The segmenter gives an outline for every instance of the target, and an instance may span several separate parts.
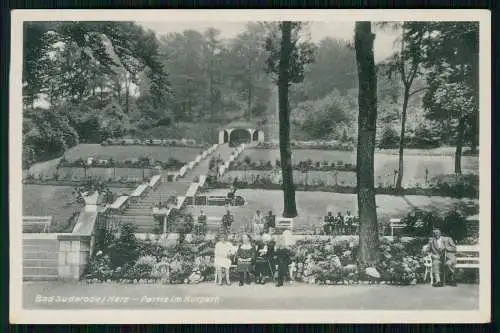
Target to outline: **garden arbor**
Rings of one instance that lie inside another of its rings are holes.
[[[253,128],[241,128],[226,128],[219,131],[219,141],[218,139],[219,144],[229,143],[233,140],[243,140],[249,142],[264,142],[264,133],[262,130]]]

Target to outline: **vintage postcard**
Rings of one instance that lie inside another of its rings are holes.
[[[11,323],[473,323],[490,321],[490,165],[491,85],[490,44],[490,12],[482,10],[151,10],[13,10],[10,85],[10,173]]]

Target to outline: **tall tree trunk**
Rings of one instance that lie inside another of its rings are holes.
[[[289,77],[289,64],[292,51],[291,34],[291,21],[282,22],[281,29],[282,34],[278,84],[279,96],[279,131],[280,153],[283,184],[284,206],[283,217],[297,217],[297,213],[295,197],[295,190],[293,182],[293,176],[290,141],[290,124],[288,99]]]
[[[478,123],[479,118],[475,115],[473,115],[471,119],[471,125],[470,123],[471,129],[471,136],[470,140],[471,146],[470,146],[472,155],[473,154],[477,154],[478,140],[478,129],[477,131]]]
[[[464,136],[466,124],[465,117],[461,117],[458,124],[457,133],[456,149],[455,154],[455,173],[457,174],[462,174],[461,165],[462,150],[463,146]]]
[[[371,22],[356,22],[355,31],[355,45],[358,74],[359,93],[358,98],[359,109],[358,124],[357,163],[357,175],[358,201],[360,225],[360,241],[359,258],[362,263],[373,264],[379,259],[379,242],[374,183],[374,160],[376,125],[377,111],[377,85],[373,49],[373,43],[375,36],[371,31]]]
[[[398,172],[396,184],[396,188],[398,191],[402,190],[402,182],[404,169],[404,165],[403,161],[404,157],[404,147],[405,129],[407,114],[407,109],[409,97],[410,97],[409,92],[409,87],[405,87],[404,92],[404,97],[402,109],[401,122],[401,128],[399,144],[399,153]]]
[[[248,98],[247,102],[247,106],[249,118],[250,122],[252,119],[252,108],[251,110],[252,104],[252,87],[250,82],[249,84],[247,94]]]
[[[129,112],[129,96],[130,92],[129,83],[127,82],[125,94],[125,113],[128,114]]]

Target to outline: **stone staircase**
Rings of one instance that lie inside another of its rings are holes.
[[[208,173],[210,156],[203,160],[191,170],[187,172],[184,177],[172,182],[162,182],[156,189],[151,191],[138,201],[134,203],[130,203],[129,207],[124,211],[122,215],[110,215],[110,220],[123,223],[130,223],[136,227],[136,233],[153,233],[154,229],[157,224],[153,216],[152,209],[153,205],[163,202],[173,196],[183,196],[194,180],[201,175],[205,175]],[[227,145],[220,145],[211,156],[220,156],[223,160],[227,160],[235,148],[231,148]]]
[[[53,237],[54,238],[42,239],[23,239],[23,279],[32,281],[37,280],[58,280],[58,262],[59,244],[57,238]]]

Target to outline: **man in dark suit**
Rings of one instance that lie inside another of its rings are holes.
[[[229,234],[230,232],[232,223],[234,222],[234,218],[229,209],[228,209],[226,213],[222,218],[222,225],[223,231],[225,234]]]
[[[279,287],[283,286],[284,281],[289,271],[289,266],[291,263],[291,253],[282,236],[281,236],[276,243],[276,248],[274,252],[275,263],[277,270],[277,277],[276,286]]]
[[[268,212],[268,214],[265,219],[264,232],[272,234],[274,231],[275,226],[276,228],[276,217],[270,209]]]
[[[199,234],[204,234],[206,233],[207,223],[207,217],[202,209],[198,218],[197,230]]]
[[[328,211],[327,215],[324,218],[324,223],[323,227],[324,229],[324,233],[327,235],[332,235],[333,233],[334,224],[335,220],[334,216],[332,215],[332,211]]]
[[[341,213],[342,212],[338,212],[337,216],[335,218],[335,225],[337,229],[337,234],[341,234],[340,235],[344,234],[345,230],[344,225],[344,219]]]
[[[443,283],[441,279],[441,275],[446,276],[447,283],[453,286],[457,286],[454,277],[456,261],[456,246],[453,240],[449,237],[441,236],[441,231],[437,228],[433,230],[433,237],[429,239],[428,243],[424,248],[424,253],[430,253],[432,260],[432,264],[433,272],[435,277],[433,287],[442,287]]]

